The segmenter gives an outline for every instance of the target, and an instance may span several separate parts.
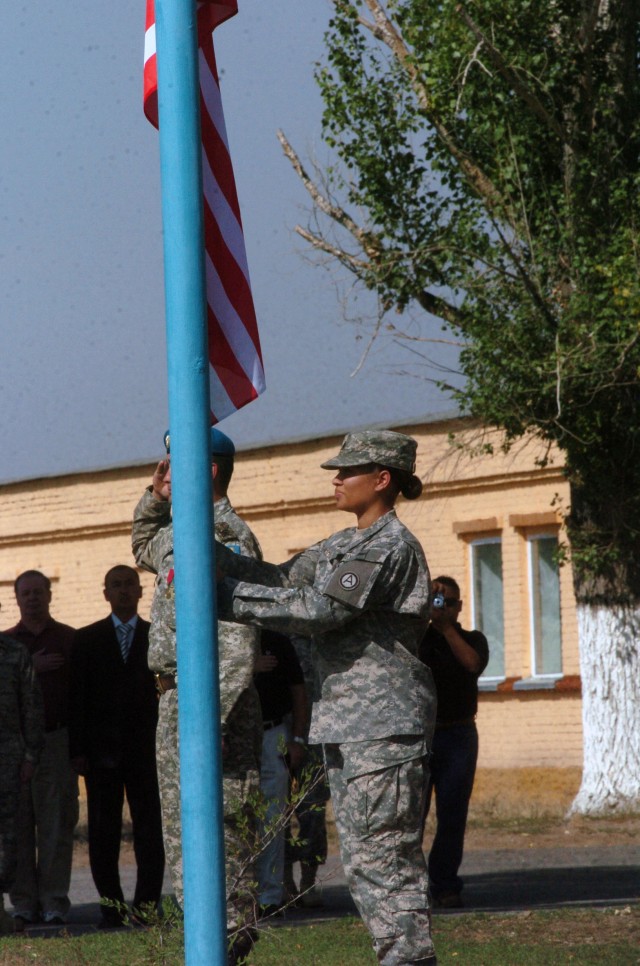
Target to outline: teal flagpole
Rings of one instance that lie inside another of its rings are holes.
[[[227,958],[219,697],[211,464],[209,433],[209,372],[206,319],[196,7],[195,0],[156,0],[156,35],[168,363],[176,603],[185,932],[185,961],[188,966],[224,966]]]

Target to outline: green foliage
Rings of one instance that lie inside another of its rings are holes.
[[[640,104],[638,1],[599,5],[583,0],[467,0],[390,0],[383,9],[376,0],[334,0],[334,12],[326,38],[327,54],[315,73],[324,99],[324,137],[340,160],[327,174],[332,199],[341,198],[341,212],[364,212],[365,223],[358,233],[342,220],[344,261],[366,286],[377,293],[384,307],[402,312],[411,303],[440,318],[461,340],[465,388],[454,395],[462,411],[503,429],[507,443],[529,432],[561,448],[573,494],[568,522],[578,598],[588,601],[636,602],[640,597],[640,392],[640,299],[638,241],[640,218]]]
[[[249,793],[243,801],[228,804],[230,813],[225,822],[233,826],[233,835],[225,836],[225,846],[228,882],[228,887],[234,896],[234,906],[238,921],[235,931],[229,935],[232,940],[240,938],[242,934],[255,928],[259,913],[257,901],[258,884],[255,877],[256,860],[279,834],[287,834],[296,809],[314,790],[324,779],[324,771],[309,759],[296,773],[290,776],[289,792],[283,810],[270,816],[270,803],[259,788]],[[288,749],[283,736],[279,747],[284,757]],[[293,844],[302,846],[303,841],[295,839]],[[233,872],[229,882],[230,868]],[[291,897],[292,904],[296,898]]]
[[[139,933],[136,963],[143,964],[161,964],[167,966],[184,961],[184,924],[182,912],[172,899],[165,898],[160,913],[150,903],[133,917],[125,905],[108,902],[103,903],[116,908],[122,915],[124,924]],[[104,959],[101,963],[113,961]]]

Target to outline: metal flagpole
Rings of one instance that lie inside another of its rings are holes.
[[[177,634],[185,936],[185,961],[188,966],[222,966],[227,963],[219,691],[214,576],[213,511],[209,431],[210,415],[204,259],[196,7],[195,0],[156,0],[156,32],[167,336]]]

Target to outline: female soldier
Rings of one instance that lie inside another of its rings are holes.
[[[417,444],[412,438],[389,430],[347,434],[338,456],[321,465],[338,470],[333,481],[337,508],[356,514],[357,526],[337,533],[278,567],[239,556],[217,543],[218,572],[226,578],[219,586],[220,618],[315,638],[315,658],[322,683],[321,699],[314,705],[309,740],[323,745],[344,869],[351,892],[372,937],[378,961],[386,966],[436,962],[431,937],[426,867],[421,848],[420,810],[435,714],[435,693],[430,673],[417,658],[417,646],[429,614],[429,575],[423,552],[416,538],[400,523],[393,508],[399,494],[415,500],[423,487],[414,473]]]

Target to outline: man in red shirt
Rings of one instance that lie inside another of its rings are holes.
[[[45,718],[45,746],[31,781],[23,787],[17,830],[17,876],[10,896],[16,917],[27,923],[37,922],[41,918],[48,924],[63,924],[70,906],[68,895],[73,849],[73,833],[78,817],[78,778],[70,765],[68,739],[68,715],[70,659],[74,630],[50,617],[51,580],[39,571],[29,569],[17,577],[14,587],[21,618],[18,624],[4,632],[25,645],[30,654],[43,697]]]

